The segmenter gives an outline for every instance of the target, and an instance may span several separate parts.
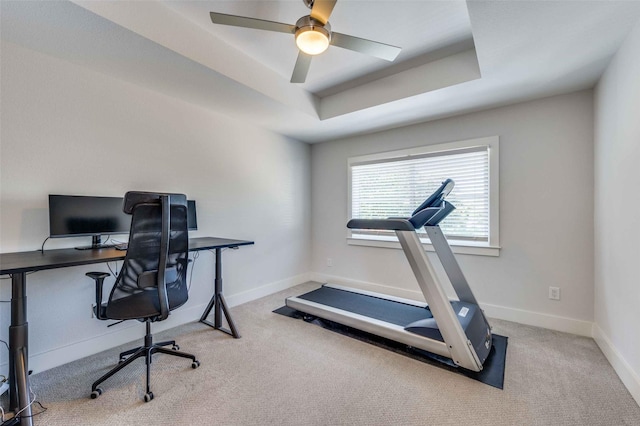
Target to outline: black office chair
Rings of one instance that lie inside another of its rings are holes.
[[[154,399],[150,387],[150,366],[154,352],[192,359],[192,368],[197,368],[200,364],[194,355],[178,351],[179,347],[172,340],[153,344],[150,323],[167,319],[170,311],[184,304],[188,298],[186,279],[188,259],[187,204],[185,195],[141,192],[129,192],[125,195],[123,210],[132,216],[128,247],[124,262],[107,302],[102,303],[102,291],[104,279],[110,274],[102,272],[90,272],[85,274],[95,280],[96,288],[96,306],[94,310],[97,318],[101,320],[127,320],[134,319],[146,322],[146,333],[143,346],[123,352],[120,356],[119,364],[93,383],[91,397],[95,399],[103,393],[99,385],[138,358],[144,357],[147,369],[145,403]],[[171,345],[172,349],[164,348]]]

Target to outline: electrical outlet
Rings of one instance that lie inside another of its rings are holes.
[[[327,263],[327,267],[331,267],[333,266],[333,262],[332,258],[327,258],[326,265]]]
[[[549,296],[548,294],[549,299],[554,300],[560,300],[560,288],[558,287],[549,287]]]

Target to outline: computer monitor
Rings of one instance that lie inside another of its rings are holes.
[[[92,236],[92,246],[76,247],[80,249],[95,249],[109,247],[101,243],[101,235],[106,234],[127,234],[130,228],[131,216],[124,213],[122,209],[123,205],[123,197],[115,197],[77,196],[63,195],[49,195],[49,229],[51,238],[83,236]]]
[[[196,205],[196,201],[194,200],[187,200],[187,226],[189,231],[197,230],[197,222]]]
[[[89,246],[75,247],[79,249],[98,249],[114,246],[101,243],[101,236],[111,234],[128,234],[130,229],[131,216],[123,212],[123,197],[107,197],[60,195],[49,195],[49,226],[51,238],[86,236],[92,236],[92,244]],[[188,210],[187,216],[188,222],[188,230],[197,230],[197,223],[196,204],[195,200],[187,200]]]

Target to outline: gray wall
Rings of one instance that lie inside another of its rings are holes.
[[[121,196],[129,189],[183,192],[197,201],[199,229],[193,236],[216,236],[255,240],[256,245],[224,253],[225,294],[232,305],[308,280],[310,252],[310,146],[211,113],[203,109],[3,41],[1,75],[2,107],[0,193],[0,251],[38,250],[48,233],[48,193]],[[28,287],[31,367],[36,372],[142,336],[144,331],[137,322],[129,322],[107,329],[106,322],[91,319],[90,306],[94,299],[94,286],[84,273],[90,270],[106,270],[105,264],[88,267],[66,268],[27,275]],[[161,329],[199,318],[212,293],[213,253],[203,252],[195,265],[189,303],[156,328]],[[69,247],[86,244],[91,240],[85,238],[48,240],[44,248]],[[0,303],[0,339],[6,341],[10,310],[7,303]],[[0,300],[10,299],[10,280],[4,278],[0,283]],[[0,350],[0,370],[6,372],[6,351]]]
[[[347,245],[347,157],[418,146],[488,136],[500,136],[500,243],[502,247],[499,257],[457,255],[459,261],[479,300],[492,316],[583,334],[590,334],[593,310],[593,115],[592,90],[574,93],[402,128],[365,136],[312,145],[312,268],[316,279],[343,283],[406,296],[419,289],[401,250]],[[561,287],[561,301],[548,300],[548,286]],[[333,258],[333,266],[327,267],[327,258]]]
[[[640,281],[638,277],[638,263],[640,259],[640,199],[637,194],[640,183],[640,55],[640,22],[621,47],[598,84],[595,93],[595,316],[594,337],[636,400],[640,405]]]

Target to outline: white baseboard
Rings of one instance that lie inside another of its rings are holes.
[[[309,281],[310,281],[311,273],[304,273],[302,274],[279,281],[267,284],[263,286],[228,296],[225,295],[225,299],[229,306],[237,306],[275,293]]]
[[[589,337],[592,337],[592,322],[563,317],[542,313],[488,304],[479,301],[482,307],[488,317],[510,321]],[[311,280],[325,283],[326,282],[348,286],[409,299],[424,301],[424,297],[420,291],[415,291],[395,288],[374,283],[350,279],[318,273],[311,273]]]
[[[588,337],[592,337],[591,333],[593,323],[589,321],[580,320],[548,314],[488,304],[480,302],[484,311],[488,317],[549,329]]]
[[[601,350],[618,375],[621,380],[635,400],[638,405],[640,405],[640,372],[636,372],[629,364],[616,348],[600,327],[594,322],[592,333],[594,339]]]
[[[93,354],[130,342],[141,342],[144,335],[144,324],[136,321],[129,321],[114,326],[103,334],[84,340],[38,353],[31,353],[29,357],[29,369],[38,373]],[[239,305],[309,281],[311,274],[305,273],[284,280],[273,282],[257,288],[235,294],[225,295],[225,299],[230,307]],[[166,321],[154,323],[153,328],[154,333],[166,330],[180,325],[199,320],[203,312],[208,307],[206,303],[174,310]],[[0,372],[8,369],[7,362],[0,366]]]

